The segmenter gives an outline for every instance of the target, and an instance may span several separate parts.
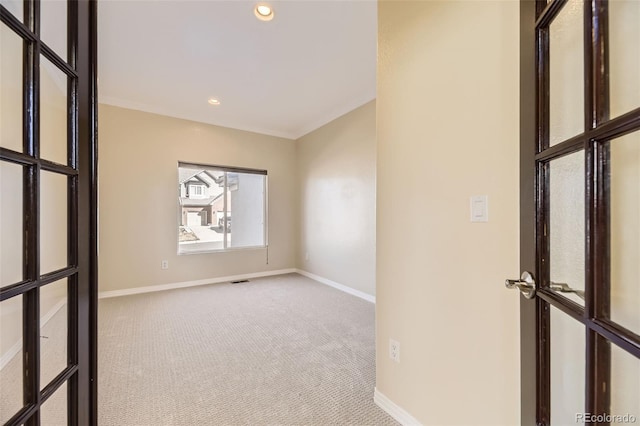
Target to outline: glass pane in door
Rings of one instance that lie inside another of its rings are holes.
[[[40,79],[40,154],[41,158],[63,164],[68,164],[67,133],[67,76],[52,63],[41,56]]]
[[[64,426],[68,424],[67,419],[67,381],[56,390],[54,394],[49,397],[42,405],[41,410],[41,426]]]
[[[22,68],[23,58],[23,39],[5,25],[0,23],[0,129],[0,146],[18,152],[23,152],[22,114],[23,98],[22,86],[23,82]]]
[[[615,117],[640,107],[640,24],[640,0],[610,0],[608,4],[609,22],[609,56],[610,116]]]
[[[640,360],[617,346],[611,343],[611,415],[616,417],[612,419],[611,425],[635,424],[640,422]]]
[[[610,198],[611,202],[610,213],[611,289],[611,306],[610,319],[637,333],[640,333],[640,261],[640,193],[640,131],[613,140],[609,143],[610,153]]]
[[[569,0],[564,6],[560,13],[552,22],[549,29],[549,99],[550,103],[549,142],[551,146],[584,132],[584,57],[583,20],[584,8],[582,0]]]
[[[22,330],[23,323],[22,296],[17,296],[0,302],[0,419],[0,424],[4,424],[23,407],[23,371]]]
[[[551,425],[567,425],[584,424],[578,421],[576,414],[584,413],[585,407],[584,391],[585,387],[585,327],[579,322],[551,305],[550,310],[550,364],[551,380],[550,385],[551,407]]]
[[[23,0],[0,0],[0,4],[6,8],[10,13],[16,17],[19,21],[24,22],[24,4]]]
[[[67,61],[67,18],[68,13],[66,0],[41,0],[40,4],[41,10],[41,40],[55,51],[63,60]]]
[[[583,150],[551,161],[549,165],[549,209],[550,271],[551,289],[579,304],[584,306],[585,272],[585,212],[584,189],[585,174],[584,167],[585,158]]]
[[[45,274],[66,267],[68,263],[67,242],[68,236],[67,232],[68,220],[68,180],[67,176],[51,172],[41,171],[40,214],[40,273]]]
[[[67,348],[68,326],[68,315],[67,278],[46,285],[40,288],[40,345],[40,366],[41,370],[40,381],[41,390],[68,366]]]
[[[0,287],[2,287],[19,282],[23,279],[23,267],[22,263],[23,257],[23,167],[6,161],[0,161],[0,188],[1,192],[0,205]]]

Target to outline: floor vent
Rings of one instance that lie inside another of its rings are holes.
[[[248,281],[250,280],[247,279],[243,280],[231,281],[231,284],[235,284],[244,283],[250,282]]]

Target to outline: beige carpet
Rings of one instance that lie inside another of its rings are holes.
[[[219,284],[140,295],[101,300],[99,306],[99,425],[105,426],[212,425],[393,425],[398,424],[372,402],[375,382],[374,331],[374,305],[296,274],[254,280],[241,284]],[[66,354],[66,309],[61,309],[42,330],[43,384],[48,383],[63,367]],[[9,419],[21,406],[21,356],[16,356],[0,373],[0,424]],[[66,424],[66,389],[62,388],[43,405],[42,422],[43,426],[62,426]]]
[[[135,426],[176,425],[392,425],[396,422],[373,403],[375,378],[374,335],[374,305],[296,274],[254,280],[241,284],[219,284],[140,295],[100,300],[99,324],[99,425]]]

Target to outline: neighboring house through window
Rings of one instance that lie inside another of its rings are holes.
[[[245,169],[233,167],[201,165],[185,163],[178,163],[179,204],[180,212],[178,245],[180,254],[198,252],[216,251],[240,248],[257,247],[267,247],[266,211],[266,194],[267,172],[262,170]]]

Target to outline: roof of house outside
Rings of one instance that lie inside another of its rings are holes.
[[[212,203],[215,199],[215,197],[201,198],[190,198],[182,197],[181,196],[180,201],[181,206],[185,207],[194,206],[206,206]]]
[[[210,205],[214,202],[219,198],[223,196],[222,192],[216,196],[204,198],[194,198],[180,197],[180,205],[183,207],[197,207]]]
[[[179,167],[179,183],[182,184],[190,180],[195,177],[200,180],[204,183],[209,187],[210,187],[219,183],[214,176],[211,175],[207,170],[203,169],[196,169],[183,167]]]

